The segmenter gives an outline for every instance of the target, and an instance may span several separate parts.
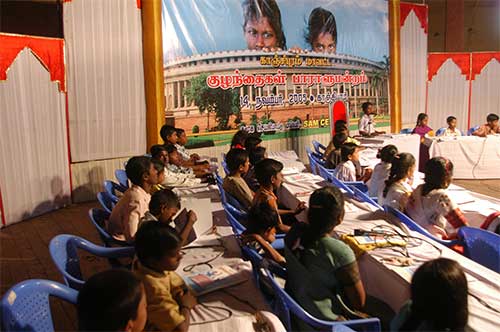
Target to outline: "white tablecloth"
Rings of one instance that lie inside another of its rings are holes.
[[[376,158],[377,150],[384,146],[392,144],[396,146],[399,152],[405,152],[410,153],[416,158],[416,170],[418,168],[420,141],[420,136],[418,135],[392,134],[387,135],[381,135],[371,138],[359,138],[362,145],[369,148],[360,152],[360,161],[362,166],[368,166],[372,168],[381,160]]]
[[[285,167],[283,168],[296,170],[297,172],[301,172],[305,170],[306,168],[299,158],[295,151],[291,150],[290,151],[286,151],[268,152],[268,158],[271,158],[281,162],[284,166]]]
[[[397,312],[410,297],[410,284],[412,275],[419,265],[426,261],[440,257],[445,257],[455,260],[461,264],[467,276],[470,293],[480,298],[491,306],[500,309],[500,275],[433,241],[415,232],[411,232],[405,228],[411,235],[426,240],[418,242],[416,246],[407,248],[413,262],[412,266],[406,267],[395,266],[381,260],[393,257],[401,257],[403,256],[388,248],[373,250],[360,257],[359,262],[361,276],[367,293],[384,301]],[[346,213],[343,221],[336,229],[339,234],[346,233],[353,234],[354,229],[360,229],[369,230],[376,226],[392,226],[384,212],[375,210],[372,206],[349,199],[346,199]],[[486,307],[473,297],[469,295],[469,326],[476,331],[497,331],[500,320],[500,315]],[[279,199],[285,206],[294,207],[301,201],[308,202],[310,195],[306,195],[306,182],[299,182],[301,192],[297,191],[297,183],[293,184],[285,183],[280,191]],[[321,183],[313,179],[309,190],[313,190]],[[306,214],[300,214],[297,219],[304,220]],[[432,245],[424,241],[431,241]]]
[[[465,136],[454,139],[434,139],[430,145],[429,153],[431,158],[438,156],[446,157],[452,161],[454,165],[454,177],[458,179],[481,179],[500,178],[500,173],[499,169],[500,163],[500,135],[494,135],[484,138],[473,136]]]

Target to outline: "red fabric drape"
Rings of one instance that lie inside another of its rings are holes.
[[[19,53],[25,48],[29,48],[37,57],[49,72],[51,80],[59,82],[59,87],[60,91],[65,91],[65,74],[64,51],[64,40],[56,38],[49,38],[4,34],[0,34],[0,45],[3,45],[0,49],[0,80],[7,80],[7,71]]]
[[[488,63],[493,59],[496,59],[499,63],[500,61],[500,52],[487,52],[483,53],[472,53],[472,62],[471,75],[471,79],[474,80],[476,75],[479,75],[483,69],[486,65]]]
[[[411,11],[413,10],[419,20],[421,26],[424,30],[427,35],[428,31],[428,9],[427,5],[423,5],[408,3],[400,2],[400,26],[403,26],[406,19]]]
[[[431,81],[433,77],[438,71],[439,69],[445,61],[451,58],[454,63],[461,69],[461,73],[469,79],[470,67],[470,53],[432,53],[428,55],[428,81]]]

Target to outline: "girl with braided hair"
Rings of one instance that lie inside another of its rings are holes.
[[[378,194],[378,203],[382,205],[387,205],[399,210],[404,211],[409,197],[412,191],[411,185],[408,179],[412,179],[415,168],[416,161],[413,155],[409,153],[400,153],[395,155],[393,159],[388,179],[385,181],[385,185]]]

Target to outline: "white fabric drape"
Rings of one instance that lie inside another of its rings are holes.
[[[49,211],[61,207],[70,201],[70,185],[65,106],[65,94],[59,91],[58,83],[51,81],[49,73],[30,50],[25,49],[18,56],[8,71],[7,81],[0,82],[0,110],[1,114],[0,129],[2,137],[0,141],[0,181],[6,224],[14,223]]]
[[[487,114],[492,113],[499,114],[500,96],[500,64],[496,59],[492,59],[483,69],[480,74],[475,76],[475,78],[472,82],[471,114],[471,120],[470,125],[471,127],[485,123]]]
[[[468,114],[469,82],[461,72],[460,68],[454,63],[452,59],[448,59],[440,68],[437,73],[428,84],[428,104],[429,126],[435,130],[435,131],[441,127],[447,127],[446,118],[451,115],[457,117],[457,128],[464,132],[466,132]]]
[[[427,35],[421,25],[413,10],[411,11],[405,21],[400,31],[401,59],[401,96],[402,124],[414,123],[418,114],[425,111],[427,60]]]
[[[123,157],[144,153],[146,149],[146,112],[144,86],[141,13],[137,6],[136,0],[75,0],[64,3],[64,32],[66,43],[69,110],[71,155],[73,162]]]

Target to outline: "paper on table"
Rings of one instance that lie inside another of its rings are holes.
[[[449,197],[457,204],[460,205],[468,203],[474,202],[477,200],[467,191],[461,191],[453,190],[455,191],[448,192]]]
[[[461,210],[469,212],[477,212],[483,216],[487,216],[494,212],[499,211],[500,211],[500,206],[484,200],[477,200],[479,201],[470,202],[466,204],[461,205],[460,208]]]
[[[197,235],[198,234],[204,234],[207,230],[211,229],[213,224],[212,215],[212,207],[210,198],[203,198],[201,199],[189,197],[183,197],[181,200],[181,204],[182,208],[186,208],[188,211],[192,210],[196,213],[197,217],[197,221],[194,223],[193,227]]]

